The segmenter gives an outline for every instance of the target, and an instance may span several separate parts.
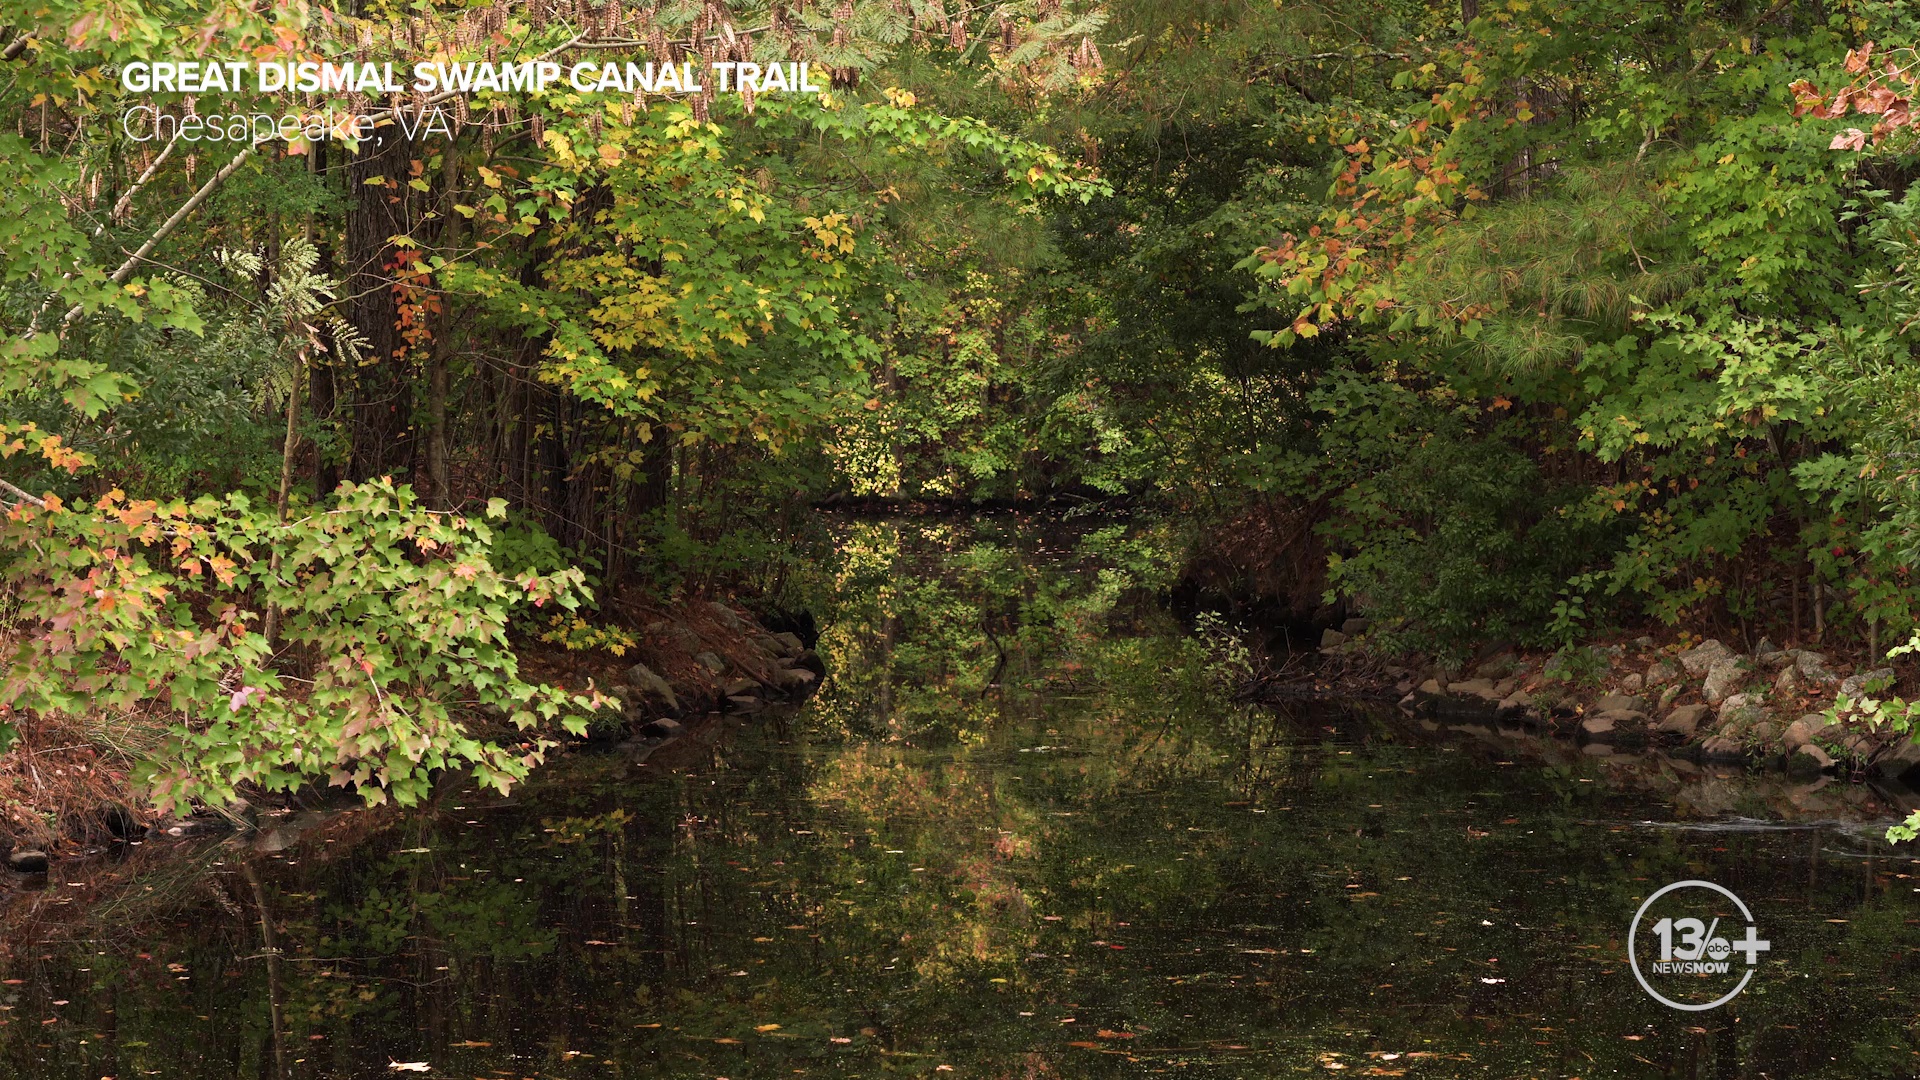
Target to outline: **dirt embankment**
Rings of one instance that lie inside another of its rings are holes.
[[[749,714],[775,702],[800,700],[817,688],[827,669],[812,648],[811,622],[802,616],[776,632],[740,608],[719,601],[693,600],[671,605],[625,603],[616,614],[633,645],[576,650],[532,638],[519,644],[522,678],[577,689],[592,685],[613,698],[617,705],[589,718],[589,743],[627,743],[643,753],[670,743],[714,714]],[[157,714],[125,714],[19,719],[19,739],[0,756],[0,876],[39,873],[58,860],[96,854],[115,842],[190,835],[249,827],[261,808],[302,808],[338,802],[338,792],[307,789],[288,796],[253,793],[237,807],[207,808],[187,818],[163,819],[154,812],[132,779],[137,763],[157,746],[172,718]],[[519,735],[494,720],[475,714],[468,725],[476,734]]]

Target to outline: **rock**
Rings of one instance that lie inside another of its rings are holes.
[[[1785,749],[1780,745],[1781,725],[1772,720],[1759,720],[1748,729],[1749,741],[1769,751],[1781,750]]]
[[[770,660],[776,660],[783,659],[788,655],[784,645],[770,635],[762,633],[753,635],[751,639],[757,651]]]
[[[806,649],[793,659],[793,666],[813,672],[817,679],[823,681],[827,673],[825,663],[814,650]]]
[[[1593,712],[1624,711],[1644,712],[1646,708],[1645,702],[1640,698],[1635,696],[1615,694],[1602,697],[1593,704],[1592,708]]]
[[[1710,707],[1702,704],[1677,707],[1656,726],[1655,730],[1662,733],[1678,735],[1689,739],[1694,735],[1700,721],[1710,713]]]
[[[1524,711],[1532,706],[1532,699],[1529,693],[1523,690],[1514,692],[1499,702],[1497,707],[1503,712]]]
[[[643,663],[636,663],[626,672],[626,680],[629,686],[663,700],[669,708],[678,711],[680,704],[671,685],[664,679]]]
[[[1613,748],[1604,741],[1595,741],[1585,744],[1582,748],[1582,753],[1586,756],[1600,758],[1610,758],[1614,756]]]
[[[722,624],[733,630],[744,630],[748,628],[748,624],[730,606],[718,601],[708,601],[706,606]]]
[[[1800,651],[1793,649],[1784,649],[1760,658],[1761,662],[1767,667],[1778,668],[1796,665]]]
[[[1323,632],[1319,648],[1325,649],[1337,647],[1345,643],[1348,637],[1342,632],[1328,627]]]
[[[1756,724],[1765,719],[1766,711],[1763,703],[1756,695],[1734,694],[1722,700],[1716,712],[1720,728],[1725,731],[1739,730]]]
[[[1474,674],[1482,678],[1497,679],[1511,674],[1516,666],[1516,658],[1511,652],[1501,651],[1476,664]]]
[[[1823,654],[1805,650],[1800,650],[1795,660],[1795,666],[1804,681],[1813,685],[1828,684],[1837,681],[1838,677],[1829,667],[1827,659]]]
[[[1439,697],[1444,695],[1445,690],[1436,679],[1429,678],[1420,684],[1416,691],[1421,695],[1427,697]]]
[[[24,849],[11,852],[7,858],[7,866],[16,872],[28,874],[46,873],[50,861],[48,855],[43,851],[32,849]]]
[[[1752,655],[1757,659],[1763,659],[1781,651],[1767,637],[1763,637],[1753,648]]]
[[[683,725],[677,720],[664,718],[654,720],[641,727],[638,733],[640,737],[651,739],[669,739],[677,736],[683,732]]]
[[[773,639],[782,645],[786,657],[795,657],[805,650],[805,646],[801,638],[791,632],[782,632],[772,635]]]
[[[1701,746],[1701,754],[1707,761],[1728,762],[1745,762],[1747,754],[1745,745],[1738,740],[1723,736],[1708,738]]]
[[[1779,673],[1774,682],[1774,692],[1776,696],[1783,698],[1799,697],[1803,691],[1800,675],[1796,666],[1790,665],[1781,668]]]
[[[1746,671],[1735,658],[1730,656],[1717,660],[1707,672],[1702,688],[1703,697],[1710,704],[1718,704],[1737,689],[1746,676]]]
[[[1605,711],[1590,715],[1581,722],[1582,733],[1591,738],[1612,740],[1624,737],[1637,737],[1644,734],[1647,717],[1644,713],[1633,710],[1618,709]]]
[[[712,651],[703,651],[694,655],[693,659],[715,675],[719,675],[725,672],[727,665],[725,661]]]
[[[1515,692],[1518,688],[1519,682],[1518,677],[1508,677],[1497,682],[1493,687],[1493,694],[1498,698],[1503,699]]]
[[[758,697],[740,696],[728,696],[726,699],[728,712],[739,713],[752,713],[760,710],[765,707],[765,702]]]
[[[1887,692],[1891,689],[1895,674],[1893,668],[1882,668],[1870,671],[1858,673],[1848,677],[1841,682],[1838,691],[1840,695],[1857,700],[1866,697],[1874,697]]]
[[[1627,694],[1636,694],[1642,690],[1644,684],[1642,675],[1636,673],[1630,673],[1620,680],[1620,689]]]
[[[1809,762],[1815,767],[1823,771],[1832,769],[1835,765],[1833,758],[1817,745],[1809,743],[1800,746],[1794,751],[1790,759],[1790,766],[1802,761]]]
[[[1364,632],[1370,627],[1370,620],[1364,617],[1353,617],[1345,620],[1340,627],[1340,632],[1350,637]]]
[[[1733,658],[1734,653],[1724,645],[1715,639],[1708,639],[1693,649],[1680,653],[1679,658],[1686,672],[1690,677],[1697,678],[1703,677],[1719,662]]]
[[[1817,712],[1803,715],[1788,725],[1781,735],[1782,744],[1789,751],[1813,742],[1828,725],[1826,716]]]
[[[648,636],[661,638],[672,645],[676,651],[690,654],[704,648],[703,642],[698,634],[684,624],[674,621],[661,620],[648,624],[645,629]]]
[[[1648,688],[1664,685],[1671,682],[1678,677],[1679,671],[1672,665],[1664,661],[1657,661],[1650,666],[1645,674],[1643,685]]]
[[[762,686],[757,680],[742,677],[728,682],[723,689],[724,696],[756,696],[762,691]]]
[[[1664,688],[1660,696],[1657,708],[1663,710],[1669,708],[1684,691],[1684,687],[1678,683],[1673,683]]]
[[[1891,778],[1899,778],[1920,765],[1920,743],[1910,738],[1896,737],[1873,762],[1874,767],[1881,775]]]
[[[1643,635],[1633,639],[1632,644],[1635,648],[1644,650],[1652,648],[1654,644],[1654,639],[1648,635]]]
[[[798,668],[783,668],[775,670],[772,677],[774,685],[781,690],[792,692],[804,689],[813,685],[817,677],[809,670]]]
[[[1493,682],[1486,678],[1476,678],[1448,684],[1447,693],[1457,696],[1478,698],[1489,702],[1498,702],[1503,695],[1497,693]]]

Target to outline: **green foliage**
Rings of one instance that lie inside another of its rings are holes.
[[[522,682],[504,633],[508,617],[520,604],[576,606],[580,571],[505,578],[488,561],[490,530],[483,522],[421,510],[408,489],[382,483],[343,487],[330,504],[284,524],[240,495],[167,503],[128,499],[115,490],[88,507],[68,507],[55,498],[16,506],[6,525],[22,629],[0,700],[28,715],[53,711],[79,717],[98,709],[140,711],[169,725],[167,746],[141,773],[160,806],[181,807],[194,798],[225,803],[242,783],[283,791],[313,779],[354,788],[370,801],[417,802],[436,771],[465,766],[485,785],[503,790],[539,760],[547,742],[536,737],[511,748],[472,734],[459,714],[491,711],[522,731],[556,719],[577,730],[590,700]],[[279,638],[269,642],[258,625],[268,609],[279,612]]]

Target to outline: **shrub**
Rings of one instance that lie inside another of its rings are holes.
[[[468,766],[479,781],[503,791],[539,760],[551,743],[535,736],[511,748],[473,735],[457,713],[497,712],[522,731],[556,719],[577,735],[596,700],[522,682],[504,633],[508,616],[521,603],[575,608],[583,591],[578,569],[504,576],[490,562],[491,529],[481,521],[422,509],[409,489],[385,481],[340,487],[330,504],[287,522],[241,495],[166,503],[130,499],[116,489],[88,508],[19,493],[0,530],[0,544],[12,555],[4,570],[15,600],[10,623],[17,640],[0,701],[20,715],[138,709],[165,717],[169,730],[160,750],[136,772],[162,810],[177,810],[192,799],[226,803],[244,782],[283,791],[317,779],[354,788],[369,801],[411,804],[426,793],[433,771]],[[269,610],[278,613],[275,641],[263,634]],[[493,500],[488,516],[504,514],[504,501]]]

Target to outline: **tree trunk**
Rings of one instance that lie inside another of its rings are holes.
[[[369,344],[362,362],[353,373],[350,406],[353,426],[348,472],[356,482],[382,476],[405,477],[413,462],[412,418],[414,391],[409,351],[398,327],[398,302],[392,285],[397,251],[387,238],[408,234],[411,226],[406,180],[413,148],[396,127],[381,128],[347,168],[346,278],[345,295],[351,298],[349,319]],[[381,177],[385,183],[367,183]]]

